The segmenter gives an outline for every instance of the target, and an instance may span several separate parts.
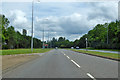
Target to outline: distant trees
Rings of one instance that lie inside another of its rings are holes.
[[[120,49],[120,21],[115,21],[117,22],[112,22],[108,24],[108,23],[103,24],[99,24],[94,27],[93,29],[88,32],[88,34],[83,35],[80,39],[74,42],[74,44],[82,48],[85,48],[85,38],[88,38],[88,43],[89,47],[97,48],[112,49]],[[108,45],[107,42],[107,30],[108,32]]]
[[[48,42],[49,46],[49,47],[53,47],[54,49],[54,47],[67,48],[79,46],[81,48],[85,48],[86,46],[85,41],[86,43],[85,38],[88,38],[88,46],[94,48],[112,49],[120,49],[120,21],[115,20],[117,21],[116,22],[112,22],[108,24],[108,23],[103,24],[99,24],[97,25],[91,30],[86,34],[81,37],[80,39],[76,39],[75,41],[70,41],[68,40],[64,37],[60,37],[57,39],[53,37],[53,39],[52,40]],[[0,29],[2,29],[2,35],[0,34],[1,39],[2,37],[2,47],[3,49],[20,48],[30,48],[31,44],[31,36],[27,36],[27,32],[24,28],[23,30],[23,34],[22,35],[19,31],[15,31],[13,26],[9,26],[10,22],[4,15],[0,15],[0,19],[2,22],[2,24],[0,24]],[[40,48],[42,47],[42,43],[41,40],[37,39],[38,38],[33,38],[34,43],[33,46],[35,48]],[[108,44],[107,41],[107,35],[108,37]]]
[[[6,19],[4,15],[0,15],[0,19],[2,19],[2,48],[4,49],[8,49],[23,48],[30,48],[31,46],[31,36],[27,36],[27,32],[24,28],[23,31],[23,36],[19,31],[15,31],[14,27],[13,26],[9,26],[9,22],[10,23],[8,19],[7,18]],[[43,45],[42,44],[41,40],[37,39],[38,38],[33,38],[34,44],[34,48],[39,48]]]
[[[23,29],[23,35],[27,36],[26,35],[27,33],[26,29]]]
[[[58,40],[53,37],[52,41],[51,39],[51,44],[53,48],[57,47],[62,48],[69,48],[73,46],[73,42],[66,39],[64,38],[66,37],[59,37]]]

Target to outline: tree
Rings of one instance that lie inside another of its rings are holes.
[[[27,33],[26,29],[23,29],[23,35],[27,36],[26,35]]]

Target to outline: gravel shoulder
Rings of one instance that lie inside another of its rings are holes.
[[[41,56],[37,55],[5,55],[3,56],[2,57],[2,72],[3,74],[8,71],[17,67],[23,64],[35,59]]]

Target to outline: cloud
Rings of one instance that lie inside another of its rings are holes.
[[[117,13],[118,15],[118,2],[113,2],[115,1],[111,2],[107,2],[109,3],[103,2],[99,3],[97,2],[93,3],[89,3],[90,7],[91,5],[91,10],[88,14],[88,20],[95,19],[99,19],[97,18],[102,19],[107,20],[105,19],[110,20],[114,20],[118,18]]]
[[[72,38],[78,38],[76,39],[80,38],[80,36],[86,33],[95,26],[91,26],[94,25],[96,23],[96,24],[100,22],[96,22],[94,20],[92,21],[91,19],[90,23],[87,19],[87,16],[85,15],[83,15],[79,13],[73,13],[73,14],[66,16],[56,17],[58,16],[51,16],[44,18],[40,18],[36,17],[35,22],[34,30],[35,32],[39,32],[39,36],[38,34],[35,35],[39,37],[42,36],[43,26],[46,33],[47,35],[48,31],[49,29],[49,31],[51,35],[51,36],[56,37],[62,36],[66,37],[71,40],[75,40]],[[47,18],[48,20],[45,19]]]
[[[14,11],[9,11],[11,12],[7,14],[9,14],[8,19],[10,20],[10,24],[15,27],[15,30],[17,30],[21,32],[22,34],[22,29],[27,29],[30,33],[29,29],[31,26],[29,21],[26,16],[26,13],[20,10],[12,10]]]
[[[90,30],[96,25],[99,24],[103,24],[108,21],[114,21],[118,18],[117,13],[118,15],[118,9],[117,4],[119,3],[112,1],[114,2],[93,2],[67,3],[51,3],[53,2],[48,3],[44,3],[38,4],[34,3],[34,36],[40,39],[42,39],[43,29],[44,26],[45,34],[45,38],[47,41],[48,31],[48,29],[51,37],[56,37],[63,36],[67,38],[68,39],[72,40],[80,38],[82,35],[86,33]],[[28,30],[28,35],[31,35],[31,4],[29,3],[22,3],[26,7],[24,9],[22,5],[22,9],[17,6],[17,9],[13,9],[14,6],[10,5],[9,8],[9,12],[7,9],[8,6],[5,7],[4,11],[7,11],[8,14],[6,14],[8,17],[12,25],[18,30],[24,29],[24,28]],[[10,11],[10,7],[12,6],[12,8]],[[19,3],[20,6],[21,4],[21,3]],[[48,20],[45,19],[47,18]],[[13,2],[12,4],[14,4]]]

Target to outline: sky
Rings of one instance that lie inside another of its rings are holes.
[[[34,1],[34,23],[34,37],[35,37],[42,40],[43,34],[43,27],[45,31],[45,40],[49,39],[48,38],[48,33],[50,38],[55,37],[57,38],[61,36],[64,37],[65,37],[71,41],[73,41],[76,39],[78,39],[85,34],[90,30],[94,28],[96,24],[103,24],[107,22],[116,21],[114,20],[118,19],[118,1],[100,2],[40,2]],[[2,2],[2,14],[4,14],[10,21],[10,25],[14,26],[16,31],[20,31],[22,34],[22,29],[26,29],[27,31],[27,35],[31,36],[32,16],[32,3],[30,2]]]

